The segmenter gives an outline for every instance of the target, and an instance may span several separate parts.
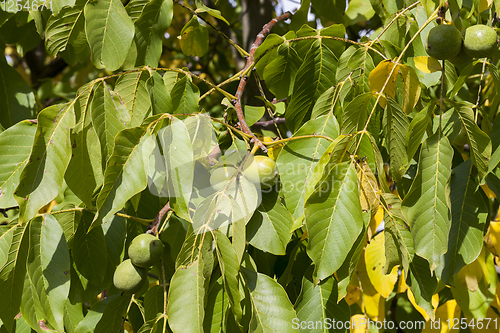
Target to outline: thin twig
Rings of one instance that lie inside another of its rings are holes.
[[[149,229],[147,232],[147,233],[157,235],[158,231],[158,227],[163,218],[171,208],[169,202],[167,202],[167,203],[160,211],[156,216],[153,221],[148,228]]]
[[[263,27],[262,31],[258,35],[250,50],[250,54],[247,60],[246,66],[243,70],[243,76],[240,81],[235,97],[234,104],[239,121],[241,129],[247,134],[252,135],[254,143],[260,147],[264,152],[267,152],[267,148],[264,145],[252,132],[248,126],[246,122],[242,108],[241,102],[241,98],[248,78],[247,73],[252,66],[254,62],[254,58],[256,49],[261,45],[264,39],[270,32],[274,25],[280,21],[287,20],[292,16],[292,12],[286,12],[286,13],[273,19]]]

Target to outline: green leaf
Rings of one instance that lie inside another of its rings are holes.
[[[115,213],[124,207],[126,201],[146,188],[147,184],[147,163],[153,149],[154,143],[146,127],[136,127],[120,131],[115,139],[115,146],[111,157],[106,168],[103,187],[97,198],[98,215],[93,223],[94,226],[106,221]]]
[[[425,259],[418,256],[415,256],[410,264],[410,269],[406,278],[406,283],[414,295],[416,304],[419,306],[434,320],[434,315],[432,303],[432,298],[438,286],[438,282],[436,276],[432,274],[428,263]]]
[[[16,70],[7,64],[6,62],[0,61],[0,85],[3,89],[0,89],[0,103],[2,106],[2,111],[0,114],[0,125],[5,128],[9,127],[22,120],[34,117],[34,113],[36,106],[35,97],[29,85]]]
[[[339,268],[336,272],[338,283],[338,302],[340,301],[347,295],[350,283],[353,276],[356,271],[358,263],[361,257],[361,255],[365,246],[367,234],[368,234],[368,228],[371,218],[371,212],[363,212],[363,227],[361,232],[355,241],[344,262]]]
[[[262,43],[257,49],[254,57],[256,64],[256,68],[259,76],[263,77],[265,69],[269,63],[273,60],[277,53],[277,47],[285,41],[285,38],[276,34],[270,33]]]
[[[73,43],[78,43],[81,39],[85,38],[84,21],[84,9],[85,2],[81,1],[78,1],[74,6],[64,7],[58,14],[50,16],[47,21],[47,24],[45,28],[45,46],[48,53],[54,57],[59,53],[65,50],[70,45]]]
[[[292,327],[299,326],[299,323],[316,323],[321,322],[325,324],[321,327],[315,325],[306,327],[300,326],[300,332],[345,332],[344,328],[340,329],[335,327],[335,322],[348,322],[350,319],[350,311],[349,306],[344,299],[337,303],[338,293],[338,285],[333,277],[328,278],[326,281],[322,281],[319,285],[315,285],[312,277],[313,267],[311,266],[306,272],[302,280],[302,286],[301,291],[294,306],[297,313],[297,317],[292,323]]]
[[[134,23],[139,17],[140,17],[145,7],[149,2],[149,0],[130,0],[127,4],[125,8],[128,14]]]
[[[28,279],[35,308],[28,309],[24,308],[25,311],[35,311],[37,319],[35,323],[30,323],[37,325],[40,320],[44,320],[62,333],[64,330],[64,314],[66,302],[69,293],[70,281],[70,263],[69,252],[62,228],[57,221],[52,215],[43,215],[45,216],[36,218],[29,224],[30,232],[30,250],[27,264],[28,270]]]
[[[222,276],[216,282],[211,285],[208,291],[207,296],[207,303],[203,325],[204,329],[204,332],[211,333],[217,333],[225,331],[229,305],[229,301],[227,293],[223,287]]]
[[[228,298],[235,317],[236,323],[240,322],[243,315],[240,302],[241,302],[242,298],[240,294],[239,283],[239,274],[240,263],[236,254],[227,237],[218,230],[216,232],[216,252],[222,275],[224,290]]]
[[[52,10],[54,14],[54,15],[58,15],[63,8],[64,7],[72,7],[74,6],[76,1],[74,0],[51,0],[51,1],[50,5],[48,5]]]
[[[409,271],[409,264],[412,260],[414,255],[413,240],[409,227],[401,211],[401,199],[397,196],[391,193],[382,193],[383,206],[388,208],[384,212],[384,226],[386,264],[384,268],[384,273],[387,274],[391,272],[394,266],[401,264],[406,273]]]
[[[20,207],[20,222],[28,221],[36,215],[40,209],[52,200],[57,196],[59,187],[62,186],[64,179],[64,174],[71,158],[71,145],[69,136],[70,132],[69,128],[74,126],[74,120],[73,107],[66,105],[54,105],[43,110],[38,116],[38,124],[34,142],[29,161],[21,174],[20,183],[16,190],[16,199]]]
[[[230,23],[222,16],[220,11],[218,10],[213,9],[206,6],[205,6],[201,0],[196,0],[196,6],[197,8],[195,12],[198,13],[202,13],[206,12],[207,13],[213,17],[223,21],[224,22],[228,25],[230,25]]]
[[[293,319],[297,317],[296,313],[283,287],[274,280],[266,275],[243,268],[241,270],[246,283],[245,286],[248,290],[253,313],[250,325],[250,332],[298,332],[298,330],[291,325]]]
[[[9,249],[7,263],[0,269],[0,294],[6,301],[0,302],[0,318],[3,322],[3,324],[9,331],[14,323],[14,317],[19,313],[19,309],[21,302],[26,271],[26,263],[28,255],[29,245],[29,232],[26,224],[15,224],[12,228],[12,242]]]
[[[137,72],[127,73],[119,77],[115,86],[115,91],[121,98],[121,99],[126,106],[130,114],[131,121],[130,122],[130,126],[140,126],[144,120],[152,115],[151,105],[146,81],[151,77],[147,71]]]
[[[421,149],[417,174],[408,193],[403,200],[402,209],[410,226],[415,246],[415,253],[427,260],[430,265],[431,272],[440,265],[442,255],[448,250],[448,236],[451,225],[450,181],[453,151],[448,139],[438,132],[425,140]]]
[[[287,209],[293,214],[294,218],[298,218],[303,215],[304,209],[304,201],[308,182],[312,176],[316,165],[323,154],[332,141],[321,138],[305,138],[303,139],[290,141],[281,151],[277,160],[278,169],[280,173],[282,188],[285,199]],[[314,133],[327,136],[331,138],[336,138],[339,134],[339,125],[333,114],[329,114],[307,122],[293,137],[297,137]]]
[[[172,110],[172,102],[169,90],[168,89],[165,84],[164,79],[158,72],[153,72],[148,80],[147,84],[149,91],[153,113],[154,114],[160,114],[165,113]]]
[[[95,130],[92,124],[90,108],[93,96],[92,89],[93,86],[83,86],[79,91],[80,98],[77,99],[74,106],[76,118],[78,122],[71,132],[70,138],[72,145],[72,156],[65,175],[65,180],[71,190],[89,207],[93,206],[92,198],[94,191],[103,181],[102,160],[101,149],[95,149],[95,144],[99,139]]]
[[[74,333],[93,333],[98,323],[102,317],[105,309],[108,304],[119,296],[118,295],[114,295],[98,302],[94,304],[86,314],[84,319],[80,322],[76,328]]]
[[[344,109],[342,113],[342,117],[340,122],[341,134],[348,134],[355,133],[359,131],[364,129],[370,113],[373,109],[376,100],[372,93],[364,93],[353,98],[353,99]]]
[[[346,4],[343,0],[311,0],[314,9],[316,14],[327,19],[328,20],[334,22],[343,22],[343,17],[345,12]]]
[[[326,179],[319,184],[315,193],[307,200],[305,212],[307,229],[309,233],[308,253],[315,265],[314,277],[316,283],[329,277],[342,265],[363,227],[362,211],[359,196],[357,174],[354,166],[349,161],[335,165]]]
[[[208,29],[203,25],[199,23],[197,16],[193,16],[189,22],[182,28],[181,33],[180,45],[183,53],[187,56],[197,56],[202,57],[208,50],[209,42],[209,38]]]
[[[433,117],[435,104],[433,103],[428,103],[412,120],[406,134],[406,142],[408,162],[411,162],[421,143],[424,136],[426,130]]]
[[[119,332],[123,324],[123,321],[128,309],[128,307],[131,301],[132,295],[124,293],[120,295],[111,296],[112,300],[108,303],[104,309],[102,316],[99,321],[95,327],[94,333],[100,333]]]
[[[140,16],[135,22],[135,31],[136,46],[138,51],[136,63],[136,66],[140,66],[147,65],[153,67],[157,66],[162,53],[162,39],[165,32],[170,25],[173,14],[173,4],[172,0],[151,0],[144,8]]]
[[[144,309],[144,315],[146,321],[150,320],[155,319],[158,313],[163,313],[164,307],[164,291],[162,286],[156,285],[148,289],[144,296],[144,303],[143,301]]]
[[[178,114],[184,114],[197,113],[199,110],[198,103],[200,95],[200,92],[197,86],[186,76],[176,81],[176,82],[170,93],[172,101],[172,110],[164,110],[167,112]]]
[[[125,106],[117,94],[111,91],[105,82],[98,84],[94,90],[91,108],[92,124],[100,141],[103,167],[109,159],[113,150],[115,138],[118,132],[128,127],[131,121],[130,116]]]
[[[483,183],[484,177],[488,174],[489,162],[491,155],[491,141],[487,134],[481,130],[474,120],[474,113],[470,104],[460,104],[455,104],[454,106],[465,131],[466,137],[470,147],[470,157],[473,164],[478,168],[478,175],[481,183]]]
[[[0,173],[0,207],[6,208],[18,205],[14,198],[14,192],[19,183],[21,173],[28,161],[36,132],[36,123],[26,120],[20,122],[9,128],[0,134],[0,165],[2,165]]]
[[[107,255],[106,241],[104,235],[103,230],[101,226],[97,226],[88,231],[94,217],[92,213],[83,210],[82,214],[82,218],[75,233],[72,252],[74,262],[80,273],[93,284],[98,286],[101,285],[104,280],[106,273]]]
[[[383,131],[390,157],[389,174],[397,181],[399,181],[406,171],[408,164],[408,159],[406,145],[406,134],[410,125],[410,122],[400,106],[392,99],[390,99],[385,110],[383,120]]]
[[[106,68],[112,71],[117,70],[124,62],[133,39],[134,33],[134,25],[131,19],[128,15],[120,0],[98,0],[87,2],[84,9],[85,17],[85,28],[87,39],[91,49],[92,61],[98,69]]]
[[[338,59],[344,48],[343,43],[331,43],[332,41],[319,39],[314,41],[296,75],[290,102],[286,111],[286,122],[288,127],[294,132],[306,121],[309,119],[316,100],[322,93],[335,84],[335,74],[337,70]],[[340,37],[344,38],[345,32],[343,25],[333,25],[328,28],[319,31],[319,35],[323,36]]]
[[[294,80],[301,62],[301,60],[295,50],[288,44],[283,44],[278,48],[276,56],[265,68],[263,77],[269,90],[275,95],[276,99],[283,99],[288,97],[293,89]]]
[[[199,333],[203,332],[204,304],[205,293],[203,273],[203,265],[200,260],[196,260],[187,266],[182,266],[177,269],[170,282],[169,295],[169,301],[167,306],[168,320],[170,327],[174,333],[188,332]]]
[[[442,270],[439,276],[445,284],[466,265],[472,263],[480,254],[483,244],[483,232],[488,214],[488,206],[473,179],[471,159],[470,158],[452,170],[453,172],[450,185],[451,189],[450,195],[451,203],[452,223],[449,235],[448,248],[441,266]]]
[[[247,241],[253,246],[263,251],[278,255],[285,255],[287,246],[291,238],[291,228],[294,219],[291,213],[282,205],[277,193],[274,191],[269,193],[263,193],[261,206],[259,206],[247,225]]]
[[[167,127],[161,130],[158,134],[159,139],[165,160],[166,171],[168,175],[168,195],[171,201],[171,205],[179,216],[187,220],[191,220],[188,208],[193,188],[194,172],[194,162],[193,149],[187,127],[182,121],[176,118],[172,118],[171,124]]]

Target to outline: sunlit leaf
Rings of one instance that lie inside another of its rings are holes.
[[[425,73],[431,73],[441,71],[442,69],[441,65],[438,60],[432,57],[424,56],[419,56],[413,58],[415,65],[415,67]]]
[[[98,0],[87,2],[84,9],[85,17],[85,30],[88,42],[90,46],[93,64],[99,69],[106,68],[112,71],[117,70],[124,62],[133,39],[134,33],[134,25],[131,19],[128,15],[120,0]]]
[[[250,324],[250,331],[255,332],[299,332],[291,326],[292,320],[297,317],[296,313],[284,289],[277,282],[266,275],[243,268],[242,271],[245,281],[245,286],[248,290],[250,294],[250,300],[252,308],[252,320]]]
[[[186,330],[190,332],[203,332],[204,302],[205,295],[203,273],[203,264],[200,260],[196,260],[186,267],[179,267],[174,274],[171,280],[170,285],[169,300],[167,308],[167,312],[169,316],[168,320],[170,327],[174,333],[186,332]]]
[[[0,173],[0,207],[6,207],[18,206],[14,198],[14,192],[18,184],[21,173],[29,158],[37,126],[32,122],[26,120],[18,123],[0,134],[0,165],[2,165]]]
[[[301,292],[294,306],[297,313],[298,322],[314,323],[319,322],[327,323],[328,321],[343,322],[349,321],[350,315],[350,310],[348,304],[343,300],[337,303],[338,286],[334,278],[332,277],[316,286],[313,281],[312,275],[313,269],[311,266],[306,272],[303,278]],[[344,329],[328,330],[324,327],[316,327],[313,329],[306,327],[306,329],[301,329],[301,332],[344,332]]]
[[[305,212],[307,229],[309,233],[308,254],[315,264],[314,276],[316,281],[325,279],[334,273],[343,263],[356,239],[360,233],[363,225],[362,211],[359,197],[356,170],[352,164],[345,162],[335,166],[330,173],[329,177],[319,184],[317,191],[308,199]]]
[[[20,217],[20,221],[28,221],[38,213],[38,210],[54,199],[58,194],[58,189],[63,183],[65,171],[71,158],[70,127],[74,126],[74,121],[73,107],[66,105],[54,105],[43,110],[38,116],[38,124],[34,142],[29,161],[21,174],[19,185],[16,190],[16,199],[19,204],[21,210]]]
[[[404,199],[402,205],[403,212],[409,223],[414,241],[415,253],[429,261],[431,272],[441,263],[441,256],[448,250],[448,236],[451,226],[451,214],[450,187],[451,169],[453,150],[447,138],[437,133],[426,139],[421,149],[417,174],[408,193]]]

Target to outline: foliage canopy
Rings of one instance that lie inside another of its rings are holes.
[[[349,321],[360,327],[362,322],[425,323],[405,332],[430,331],[432,321],[473,332],[498,331],[500,309],[496,261],[500,252],[500,225],[497,221],[500,193],[500,96],[499,51],[495,48],[491,58],[439,61],[426,54],[427,33],[439,23],[453,25],[461,32],[480,23],[497,28],[499,1],[449,1],[445,4],[432,1],[383,1],[303,0],[298,11],[269,22],[248,51],[241,46],[241,1],[113,0],[49,0],[45,2],[4,0],[0,4],[0,36],[6,57],[0,60],[0,210],[3,214],[0,236],[0,332],[181,332],[344,332]],[[116,268],[127,258],[131,240],[147,231],[158,236],[164,247],[160,261],[149,270],[148,284],[134,295],[118,291],[112,282]],[[275,161],[280,179],[270,188],[244,178],[244,165],[254,156],[266,155]],[[256,81],[259,106],[243,95],[247,81]],[[215,186],[209,183],[214,173],[227,169]],[[344,326],[327,327],[334,320]],[[310,10],[316,19],[307,21]]]

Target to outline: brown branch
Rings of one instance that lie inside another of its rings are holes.
[[[292,12],[287,12],[273,19],[263,27],[262,31],[258,34],[256,39],[250,50],[250,55],[247,59],[246,67],[243,70],[243,76],[240,81],[236,94],[235,93],[236,100],[234,100],[234,104],[239,121],[241,129],[246,133],[253,136],[253,142],[261,148],[265,152],[267,152],[267,148],[263,144],[253,133],[248,126],[246,122],[242,108],[241,102],[241,98],[248,78],[247,73],[254,61],[255,52],[257,48],[261,45],[264,39],[270,32],[274,25],[280,21],[287,20],[292,16]]]
[[[147,233],[155,235],[159,234],[158,233],[158,228],[160,223],[163,218],[171,208],[169,202],[167,202],[167,203],[160,211],[156,216],[153,221],[148,228],[149,229],[147,232]]]
[[[285,118],[274,118],[274,119],[266,121],[259,121],[255,123],[254,124],[253,126],[269,127],[275,124],[280,124],[285,123]]]

